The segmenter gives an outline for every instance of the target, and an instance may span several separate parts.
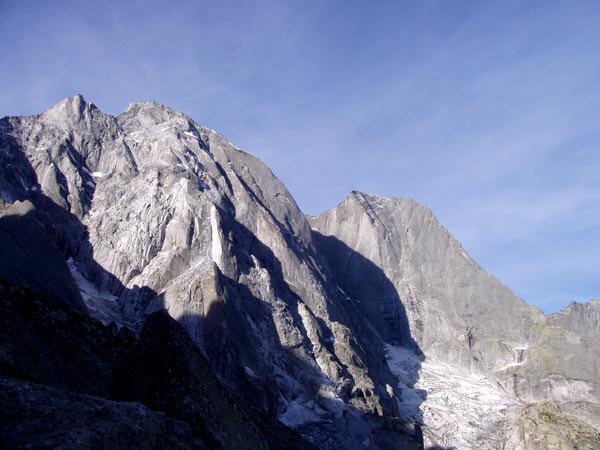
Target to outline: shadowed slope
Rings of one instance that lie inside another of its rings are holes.
[[[333,429],[320,429],[331,419],[337,421],[339,437],[353,436],[343,443],[330,439],[325,448],[373,448],[372,433],[400,437],[419,447],[418,429],[383,425],[397,421],[398,411],[394,388],[396,378],[385,364],[384,344],[375,325],[364,319],[362,311],[344,304],[345,298],[329,281],[331,276],[324,260],[315,252],[309,225],[288,191],[262,162],[243,152],[214,131],[201,127],[184,114],[154,102],[135,102],[118,119],[102,113],[78,95],[35,117],[2,119],[3,157],[12,163],[16,177],[0,170],[0,190],[7,199],[29,199],[50,218],[44,223],[65,258],[71,257],[77,271],[99,291],[117,295],[124,322],[141,329],[148,313],[164,308],[181,323],[209,358],[222,382],[263,412],[299,429],[316,443]],[[53,201],[43,203],[42,195]]]

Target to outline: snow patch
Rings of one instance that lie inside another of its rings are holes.
[[[122,326],[131,326],[123,320],[118,302],[117,297],[109,292],[100,290],[91,282],[81,274],[72,258],[67,259],[68,266],[75,281],[80,290],[84,302],[90,313],[90,315],[98,319],[106,325],[112,322]]]
[[[307,424],[320,422],[320,416],[304,404],[303,404],[295,400],[289,403],[288,408],[285,413],[281,414],[279,417],[280,422],[289,427],[296,427]]]
[[[320,406],[328,412],[338,418],[342,416],[343,412],[347,410],[347,406],[342,399],[339,398],[333,386],[327,385],[321,385],[318,392]]]
[[[466,372],[456,367],[431,361],[421,361],[415,353],[405,348],[386,344],[386,359],[391,371],[399,378],[398,388],[400,392],[399,406],[405,417],[422,423],[425,442],[426,446],[436,446],[459,448],[463,450],[474,450],[484,448],[502,448],[503,433],[497,431],[510,429],[511,410],[523,408],[523,404],[515,400],[499,387],[483,376]]]
[[[523,361],[519,362],[514,362],[504,366],[498,369],[497,372],[500,372],[506,370],[510,368],[519,366],[523,364],[525,362]]]
[[[344,296],[349,297],[347,294],[341,287],[337,286],[338,291],[342,293]]]
[[[214,204],[211,209],[210,217],[211,231],[211,255],[212,259],[217,265],[223,271],[223,247],[222,236],[220,230],[220,223],[217,210]]]

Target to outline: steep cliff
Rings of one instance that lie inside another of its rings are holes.
[[[331,273],[315,251],[310,226],[287,190],[263,163],[244,152],[213,131],[202,127],[183,114],[153,101],[133,103],[117,118],[105,114],[79,96],[64,100],[39,116],[3,119],[0,123],[1,194],[6,202],[29,200],[41,213],[40,221],[70,266],[91,312],[100,318],[113,317],[115,308],[120,313],[116,320],[140,330],[148,314],[164,308],[183,325],[208,358],[222,381],[236,394],[265,413],[298,430],[324,448],[364,448],[419,445],[419,430],[398,420],[399,412],[394,392],[395,378],[385,362],[383,341],[376,324],[364,319],[364,308],[352,304],[329,280]]]
[[[418,404],[424,415],[425,433],[430,443],[465,448],[497,447],[508,439],[507,432],[518,425],[520,408],[525,404],[548,400],[556,402],[566,411],[598,426],[598,406],[600,402],[600,360],[592,355],[600,355],[600,343],[594,334],[597,330],[594,304],[579,307],[571,306],[567,312],[547,318],[536,308],[529,306],[509,289],[479,267],[445,228],[441,226],[429,209],[409,199],[391,199],[354,192],[337,207],[310,219],[319,251],[325,255],[339,285],[351,298],[372,305],[373,313],[381,316],[390,330],[397,329],[394,313],[398,302],[405,308],[411,336],[426,359],[415,368],[415,354],[390,350],[387,359],[401,379],[400,389],[411,406],[410,399],[421,392]],[[415,371],[419,372],[417,385],[408,388],[401,381]],[[373,263],[390,282],[382,283],[371,275]]]

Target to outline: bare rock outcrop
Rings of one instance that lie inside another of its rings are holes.
[[[586,303],[571,302],[564,310],[550,315],[548,318],[549,323],[573,332],[586,335],[593,337],[600,337],[600,300],[591,300]]]

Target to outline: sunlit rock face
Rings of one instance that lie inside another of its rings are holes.
[[[401,402],[405,397],[403,408],[417,418],[421,413],[427,444],[462,448],[501,448],[501,443],[511,441],[516,448],[529,448],[524,438],[510,433],[525,419],[521,415],[525,404],[548,400],[560,405],[561,414],[570,414],[598,426],[600,397],[600,350],[597,302],[570,305],[565,312],[546,317],[536,308],[530,306],[477,265],[450,233],[440,224],[429,209],[409,199],[391,199],[355,192],[336,207],[309,219],[317,237],[318,249],[326,258],[340,286],[349,297],[368,303],[395,327],[390,299],[401,303],[406,312],[411,340],[424,355],[420,357],[397,346],[390,346],[387,356],[390,366],[400,379]],[[379,269],[384,283],[370,276]]]
[[[478,266],[449,232],[442,227],[429,209],[409,199],[390,199],[354,192],[343,203],[311,220],[317,234],[322,235],[323,249],[348,295],[355,293],[359,298],[369,296],[370,303],[386,298],[387,292],[360,291],[366,280],[360,278],[361,261],[339,247],[344,246],[358,253],[381,269],[404,306],[409,320],[411,335],[429,358],[442,360],[465,369],[492,372],[515,361],[518,350],[526,347],[536,332],[536,324],[544,324],[545,318],[541,312],[515,296],[512,291]],[[337,239],[341,244],[336,245],[331,238]],[[386,304],[382,304],[381,310],[386,311]]]
[[[29,202],[36,211],[35,219],[57,252],[66,284],[79,286],[71,302],[108,325],[112,321],[140,332],[149,315],[163,308],[185,328],[229,390],[247,404],[293,429],[322,449],[422,448],[419,424],[424,426],[426,445],[462,448],[527,448],[553,429],[550,421],[533,434],[516,433],[536,412],[530,404],[544,400],[560,406],[561,414],[597,427],[600,415],[600,369],[596,311],[594,304],[548,318],[478,266],[428,209],[409,199],[390,199],[354,192],[337,207],[317,217],[306,217],[283,185],[262,162],[180,112],[154,102],[134,102],[118,117],[107,115],[77,95],[36,116],[0,120],[0,195],[5,203]]]
[[[563,311],[552,314],[548,317],[550,324],[558,326],[573,332],[586,335],[592,337],[600,337],[600,300],[591,300],[586,303],[571,302]]]

